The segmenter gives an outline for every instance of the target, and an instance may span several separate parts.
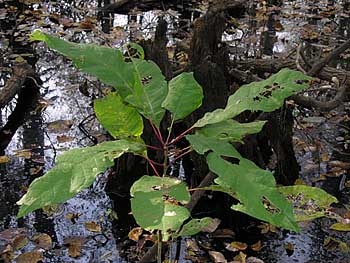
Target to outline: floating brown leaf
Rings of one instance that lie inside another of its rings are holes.
[[[93,221],[89,222],[85,222],[85,227],[88,231],[95,232],[101,232],[102,230],[101,226],[95,222]]]
[[[33,251],[31,252],[26,252],[18,256],[15,260],[18,263],[36,263],[42,260],[43,260],[43,258],[42,254],[38,251]]]
[[[26,235],[22,234],[20,234],[16,236],[13,242],[13,248],[16,250],[18,250],[22,248],[27,245],[29,241]]]
[[[0,164],[9,162],[10,158],[8,156],[4,155],[5,156],[0,156]]]
[[[142,235],[143,229],[140,227],[136,227],[132,229],[128,234],[129,239],[133,240],[134,241],[138,241],[140,236]]]
[[[73,121],[71,120],[56,120],[58,121],[54,121],[47,124],[48,131],[56,133],[65,132],[69,131],[73,124]]]
[[[73,141],[74,139],[73,137],[65,135],[59,135],[57,136],[57,140],[59,143],[63,143]]]
[[[262,246],[260,239],[259,241],[255,243],[252,245],[251,244],[251,249],[254,251],[259,252],[261,250]]]
[[[9,263],[13,260],[14,256],[14,251],[12,246],[8,244],[5,248],[1,253],[1,257],[4,261],[5,263]]]
[[[81,252],[81,248],[85,241],[85,238],[81,237],[76,237],[72,238],[66,238],[64,241],[64,245],[68,247],[68,252],[69,256],[74,258],[79,257]]]
[[[45,233],[41,233],[43,234],[39,234],[33,237],[33,242],[40,248],[44,248],[42,249],[48,250],[52,248],[52,241],[51,237],[47,234]]]
[[[215,251],[209,251],[209,255],[213,262],[218,263],[227,263],[227,261],[222,253]]]

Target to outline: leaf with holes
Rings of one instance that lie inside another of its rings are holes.
[[[35,30],[30,36],[30,40],[36,40],[43,41],[51,48],[57,51],[72,60],[75,66],[84,72],[95,76],[104,83],[113,87],[116,88],[120,95],[124,98],[133,92],[136,78],[135,72],[131,63],[125,63],[122,52],[118,49],[90,44],[81,44],[69,42],[64,40],[44,33],[39,30]]]
[[[332,203],[338,203],[337,198],[329,194],[323,190],[319,188],[305,185],[296,185],[292,186],[283,186],[278,188],[278,191],[282,194],[293,204],[294,208],[295,216],[297,221],[302,221],[311,220],[317,218],[322,217],[327,215],[326,211]]]
[[[203,96],[203,92],[201,87],[198,83],[194,78],[192,73],[186,73],[181,74],[169,81],[169,90],[168,94],[166,98],[162,104],[163,107],[170,111],[173,115],[173,120],[179,120],[184,118],[190,114],[195,110],[200,107],[202,102]]]
[[[108,168],[114,165],[114,159],[119,157],[126,152],[130,152],[140,154],[144,154],[146,148],[144,144],[125,140],[112,141],[104,142],[98,145],[81,149],[74,149],[66,152],[57,158],[57,165],[43,176],[36,179],[30,184],[28,192],[16,203],[21,206],[17,216],[20,218],[29,213],[45,206],[61,203],[76,195],[81,190],[90,186],[93,182],[98,174],[102,173]]]
[[[246,110],[270,112],[280,108],[283,104],[284,100],[296,92],[304,90],[309,86],[308,81],[312,79],[312,78],[298,71],[287,69],[286,68],[281,70],[267,79],[258,82],[254,82],[241,86],[234,94],[229,97],[226,107],[223,109],[218,109],[212,112],[207,113],[199,120],[194,125],[194,127],[202,127],[209,124],[218,123],[232,118]]]
[[[186,185],[178,179],[167,177],[144,176],[134,183],[130,190],[130,193],[133,198],[131,200],[132,213],[139,225],[147,230],[161,230],[164,242],[168,240],[171,233],[178,230],[182,224],[190,215],[189,210],[181,205],[183,205],[189,202],[190,198]]]
[[[299,228],[295,221],[292,205],[278,192],[273,175],[269,172],[261,169],[252,162],[239,155],[235,157],[239,160],[239,164],[233,164],[223,159],[215,153],[209,153],[207,157],[208,164],[211,171],[218,175],[214,182],[230,191],[233,189],[240,203],[236,205],[231,206],[232,209],[242,212],[254,217],[268,222],[274,225],[295,231],[299,231]]]
[[[94,100],[94,110],[97,117],[102,126],[115,138],[140,137],[143,131],[143,122],[142,118],[138,112],[135,108],[125,104],[122,99],[117,93],[113,92],[102,98]]]

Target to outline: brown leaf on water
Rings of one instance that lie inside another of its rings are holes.
[[[248,245],[247,244],[242,242],[234,241],[233,243],[232,241],[230,245],[234,248],[238,250],[236,251],[240,250],[244,250],[247,249]]]
[[[259,252],[262,248],[262,244],[260,240],[257,242],[252,245],[251,244],[251,249],[256,252]]]
[[[89,221],[91,222],[85,222],[85,227],[88,231],[95,232],[101,232],[102,230],[101,226],[95,222],[93,221]]]
[[[1,250],[1,255],[2,261],[3,259],[5,263],[9,263],[13,260],[14,256],[14,251],[12,246],[8,244],[2,252]]]
[[[16,237],[17,236],[21,234],[25,234],[25,232],[26,232],[24,228],[9,228],[11,229],[6,229],[1,232],[0,233],[0,240],[1,240],[5,241],[9,243],[12,243]]]
[[[339,168],[347,170],[350,169],[350,164],[349,162],[337,161],[331,161],[327,163],[329,164],[328,165],[331,167],[339,167]]]
[[[65,135],[59,135],[57,136],[57,140],[59,143],[63,143],[73,141],[74,139],[73,137]]]
[[[57,133],[68,132],[72,126],[73,125],[73,121],[71,120],[56,120],[58,121],[54,121],[47,124],[48,131],[50,132]]]
[[[234,260],[242,263],[246,263],[246,261],[247,255],[241,251],[240,251],[239,255],[237,255],[234,259]]]
[[[34,251],[30,252],[26,252],[22,254],[15,258],[15,261],[18,263],[36,263],[42,260],[43,260],[43,258],[42,254],[38,251]]]
[[[143,229],[140,227],[136,227],[132,229],[128,234],[129,239],[133,240],[134,241],[138,241],[141,235],[142,235]]]
[[[294,252],[294,244],[293,244],[289,242],[288,241],[285,245],[284,243],[284,247],[288,256],[291,256]]]
[[[52,248],[52,241],[51,237],[47,234],[46,233],[42,233],[42,234],[35,235],[33,238],[33,242],[38,246],[36,247],[42,248],[46,250],[48,250]]]
[[[29,171],[30,175],[37,175],[41,170],[42,172],[43,168],[42,166],[38,166],[36,167],[30,168]]]
[[[5,156],[0,156],[0,164],[1,164],[9,162],[10,158],[8,156],[4,155]]]
[[[24,149],[20,150],[16,150],[14,151],[16,156],[19,157],[24,157],[26,159],[30,159],[32,154],[30,149]]]
[[[213,262],[218,263],[227,263],[227,261],[222,253],[215,251],[208,251],[209,255]]]
[[[16,236],[13,242],[13,247],[15,250],[19,250],[27,245],[29,241],[26,235],[24,234],[20,234]]]
[[[85,238],[81,237],[76,237],[72,238],[65,238],[64,243],[64,245],[68,247],[68,252],[69,256],[74,258],[79,257],[81,252],[81,248],[85,241]]]

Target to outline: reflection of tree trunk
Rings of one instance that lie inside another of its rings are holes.
[[[111,29],[113,26],[113,20],[110,13],[105,11],[99,11],[97,15],[97,19],[102,22],[101,23],[102,31],[105,33],[110,33]],[[109,0],[103,0],[103,6],[105,6],[109,5],[111,1]],[[99,0],[98,3],[98,7],[101,8],[102,0]]]

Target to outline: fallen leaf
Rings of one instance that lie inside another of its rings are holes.
[[[65,135],[59,135],[57,136],[57,140],[59,143],[63,143],[73,141],[74,139],[73,137]]]
[[[328,162],[328,165],[331,167],[341,167],[339,168],[344,169],[346,170],[350,169],[350,164],[349,162],[335,161],[332,161]]]
[[[129,239],[133,240],[134,241],[138,241],[140,236],[142,235],[143,229],[140,227],[136,227],[132,229],[128,234]]]
[[[101,226],[95,222],[93,221],[89,222],[85,222],[85,227],[88,231],[95,232],[101,232],[102,230]]]
[[[13,260],[14,256],[14,251],[12,246],[8,244],[5,248],[1,253],[1,257],[4,261],[5,263],[9,263]]]
[[[73,121],[71,120],[56,120],[58,121],[54,121],[47,124],[48,131],[54,133],[58,133],[65,132],[69,131],[73,124]]]
[[[0,156],[0,164],[9,162],[10,158],[8,156],[4,155],[5,156]]]
[[[13,248],[16,250],[19,250],[27,245],[29,241],[26,235],[22,234],[18,235],[17,235],[14,240],[12,244],[13,244]]]
[[[85,238],[81,237],[76,237],[72,238],[65,238],[64,243],[64,245],[68,247],[68,252],[69,256],[74,258],[79,257],[81,252],[81,248],[85,241]]]
[[[237,249],[238,250],[243,250],[247,249],[248,245],[247,244],[242,242],[234,241],[235,242],[231,242],[231,245],[232,247]]]
[[[258,252],[262,249],[262,245],[260,239],[259,241],[255,243],[252,245],[251,244],[251,249],[256,252]]]
[[[42,248],[46,250],[48,250],[52,248],[52,241],[51,237],[47,234],[46,233],[42,233],[42,234],[35,235],[33,238],[33,242],[38,246],[36,247]]]
[[[30,159],[32,154],[30,149],[24,149],[20,150],[16,150],[14,151],[16,156],[19,157],[24,157],[26,159]]]
[[[213,262],[218,263],[227,263],[227,261],[222,253],[215,251],[210,251],[208,252],[210,257],[213,261]]]
[[[285,245],[284,243],[284,247],[288,256],[291,256],[294,252],[294,244],[293,244],[289,242],[288,241]]]
[[[15,258],[15,261],[18,263],[36,263],[42,260],[43,260],[43,258],[42,254],[38,251],[34,251],[30,252],[26,252],[22,254]]]

